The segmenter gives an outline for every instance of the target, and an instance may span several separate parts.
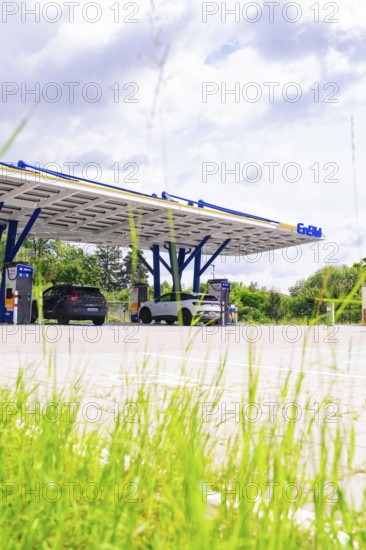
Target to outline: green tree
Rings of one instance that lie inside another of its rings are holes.
[[[199,291],[204,294],[208,292],[208,286],[207,282],[200,282]]]
[[[232,303],[238,303],[238,308],[239,320],[243,320],[248,322],[269,323],[268,310],[268,292],[265,290],[250,291],[249,288],[242,286],[236,286],[231,292],[230,299]]]
[[[121,286],[121,274],[122,270],[121,253],[120,247],[117,245],[110,245],[106,246],[98,246],[96,252],[97,264],[99,271],[100,283],[103,289],[109,292],[116,292],[120,290]]]
[[[5,239],[3,238],[1,239],[0,237],[0,266],[4,265],[3,264],[5,251]]]
[[[37,238],[27,238],[17,257],[17,261],[25,261],[30,263],[34,269],[35,277],[36,281],[42,284],[47,284],[55,280],[56,274],[56,269],[58,258],[58,251],[61,250],[61,241]]]
[[[259,287],[257,282],[255,282],[251,281],[248,287],[248,288],[251,292],[255,292],[259,290]]]
[[[120,283],[123,288],[127,288],[133,286],[137,283],[147,283],[148,279],[148,270],[139,259],[137,255],[143,255],[142,251],[138,249],[131,248],[127,253],[124,258],[122,264],[122,268],[120,278]]]
[[[28,251],[29,257],[31,261],[38,259],[47,255],[48,254],[52,254],[56,245],[57,241],[53,241],[49,239],[39,238],[27,238],[24,243],[23,248]]]
[[[167,293],[168,293],[172,291],[172,286],[168,281],[164,280],[161,283],[161,295]]]
[[[46,270],[46,280],[50,279],[53,284],[65,283],[74,284],[79,284],[100,285],[100,280],[96,256],[92,254],[85,254],[84,250],[80,247],[76,246],[60,241],[55,241],[51,252],[46,253]]]
[[[280,307],[282,302],[282,298],[280,293],[273,288],[268,292],[268,301],[266,309],[267,315],[273,320],[277,320],[279,319]]]
[[[346,298],[364,275],[364,265],[362,261],[350,267],[346,265],[338,266],[327,266],[317,271],[312,275],[306,279],[298,281],[295,285],[290,288],[290,293],[292,298],[290,306],[291,314],[295,317],[306,316],[309,312],[314,316],[319,316],[323,311],[326,305],[320,301],[323,299],[340,301]],[[361,300],[361,287],[353,298]],[[338,321],[345,322],[348,314],[345,313]],[[356,318],[359,307],[355,304]]]

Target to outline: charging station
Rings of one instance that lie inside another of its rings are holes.
[[[130,317],[131,322],[139,322],[138,316],[138,312],[140,304],[148,300],[148,285],[144,283],[138,283],[132,288],[131,293]]]
[[[30,324],[31,318],[33,279],[34,270],[31,266],[21,263],[8,263],[4,265],[5,273],[5,319],[7,323],[18,324]]]
[[[112,243],[121,246],[130,246],[134,240],[131,234],[132,223],[138,230],[139,249],[152,251],[152,259],[150,263],[140,254],[140,260],[154,278],[154,298],[158,298],[161,292],[160,275],[161,265],[171,274],[174,291],[180,291],[182,275],[189,267],[193,268],[193,291],[200,294],[200,279],[222,253],[229,257],[239,257],[274,249],[279,249],[316,242],[325,238],[322,230],[314,225],[299,224],[293,225],[210,203],[202,199],[194,200],[162,192],[160,197],[157,193],[148,194],[101,182],[35,166],[21,160],[16,164],[0,162],[0,239],[5,233],[4,265],[13,262],[28,236],[35,238],[52,239],[101,245]],[[0,288],[0,325],[14,316],[13,283],[8,279],[7,318],[5,304],[6,296],[5,287],[6,269],[2,270]],[[32,294],[29,287],[18,304],[20,313],[19,320],[25,322],[28,318],[28,294]],[[228,281],[221,281],[218,299],[229,303],[226,295],[230,290]],[[132,309],[135,319],[138,314],[135,310],[142,298],[137,296]],[[168,260],[161,254],[168,254]],[[212,287],[211,294],[217,294]]]
[[[225,321],[224,320],[225,324],[229,322],[229,314],[230,294],[231,286],[227,279],[213,279],[208,281],[208,294],[215,296],[220,303],[220,304],[224,304],[224,309],[225,313],[224,317]]]

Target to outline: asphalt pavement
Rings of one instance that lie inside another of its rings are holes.
[[[222,393],[221,401],[215,407],[203,404],[202,414],[205,422],[217,420],[218,416],[226,421],[222,436],[228,438],[232,424],[238,421],[238,415],[246,414],[250,422],[255,417],[269,420],[279,413],[287,421],[296,381],[301,374],[303,381],[301,392],[296,401],[299,431],[302,425],[303,413],[310,406],[316,422],[336,425],[340,422],[346,433],[352,421],[355,425],[356,445],[353,475],[347,479],[347,489],[359,500],[366,483],[366,327],[358,326],[311,327],[299,326],[256,326],[240,325],[224,327],[188,327],[162,325],[107,325],[100,327],[76,324],[67,326],[49,325],[0,326],[1,353],[0,358],[0,384],[13,386],[22,368],[28,387],[38,384],[47,396],[56,385],[61,390],[81,389],[86,407],[91,403],[98,404],[112,416],[117,402],[123,400],[128,386],[138,388],[141,383],[153,385],[164,390],[184,384],[189,387],[210,389],[217,378],[220,367],[225,362],[224,374],[218,383]],[[258,373],[259,379],[255,408],[245,402],[250,373]],[[289,375],[291,382],[285,405],[281,401],[281,389]],[[90,405],[85,414],[99,422],[97,405]],[[320,440],[311,442],[309,454],[320,444]]]

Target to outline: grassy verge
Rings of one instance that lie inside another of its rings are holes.
[[[120,403],[105,410],[85,399],[78,391],[51,392],[41,387],[27,388],[21,371],[14,388],[1,388],[0,449],[1,488],[0,543],[2,548],[41,548],[162,549],[166,548],[233,549],[329,548],[333,547],[366,548],[366,537],[362,515],[347,502],[340,484],[351,469],[354,446],[353,432],[344,433],[339,425],[317,424],[309,403],[299,424],[295,407],[286,409],[287,421],[281,415],[274,421],[254,421],[256,413],[254,402],[258,401],[258,373],[249,369],[247,389],[242,401],[237,421],[227,431],[226,418],[218,413],[223,397],[221,385],[225,369],[224,362],[211,386],[198,387],[188,383],[183,371],[180,384],[170,390],[145,383],[143,367],[138,386],[126,379],[126,393]],[[301,375],[295,380],[287,379],[280,389],[283,403],[296,402],[304,382]],[[311,452],[312,464],[308,464],[309,447],[316,438],[319,443]]]

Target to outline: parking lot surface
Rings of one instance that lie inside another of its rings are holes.
[[[216,408],[203,405],[203,416],[207,423],[223,414],[225,422],[223,437],[229,437],[231,427],[236,420],[236,406],[243,405],[243,398],[248,388],[249,372],[260,374],[256,400],[257,414],[269,418],[271,414],[282,414],[285,422],[287,410],[278,407],[282,385],[289,375],[294,385],[301,372],[304,377],[301,392],[297,399],[300,430],[302,411],[310,405],[318,422],[341,423],[344,428],[354,422],[356,436],[355,473],[346,483],[354,498],[360,498],[366,481],[366,328],[360,326],[309,327],[299,326],[272,326],[184,327],[161,325],[106,325],[102,327],[78,324],[68,326],[48,325],[1,326],[0,383],[7,386],[13,386],[22,368],[29,388],[37,384],[46,391],[56,387],[66,391],[75,387],[76,381],[86,402],[99,403],[104,410],[110,410],[114,403],[122,400],[129,386],[138,388],[143,382],[168,391],[180,385],[208,389],[217,377],[220,366],[225,361],[224,375],[219,382],[223,400]],[[309,455],[320,442],[313,440],[309,446]],[[292,389],[287,397],[287,402],[292,402]]]

